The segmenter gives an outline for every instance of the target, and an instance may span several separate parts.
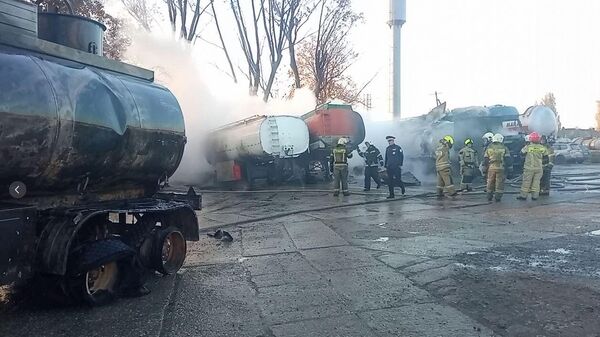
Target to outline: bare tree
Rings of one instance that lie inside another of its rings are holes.
[[[234,84],[238,82],[235,70],[229,54],[223,37],[218,18],[216,11],[214,7],[214,1],[211,1],[211,7],[213,18],[214,18],[215,26],[217,30],[221,44],[221,47],[220,47],[223,51],[226,57],[228,64],[229,65],[232,78],[234,80]]]
[[[536,105],[542,105],[547,107],[551,109],[554,113],[557,118],[558,126],[559,130],[562,126],[560,119],[560,115],[557,109],[555,95],[551,92],[547,92],[544,96],[540,101],[541,102],[536,102]]]
[[[287,31],[291,21],[294,21],[291,5],[299,0],[268,0],[268,6],[263,6],[263,13],[262,15],[267,44],[269,49],[270,73],[267,81],[263,89],[264,93],[263,100],[267,101],[270,96],[275,78],[283,57],[283,52],[287,45]]]
[[[302,27],[307,23],[311,16],[322,1],[323,0],[289,0],[290,4],[290,18],[286,33],[290,62],[290,66],[294,79],[294,84],[295,88],[299,88],[302,86],[301,79],[298,68],[296,52],[296,45],[303,40],[301,39],[299,34]]]
[[[261,60],[262,53],[261,48],[261,42],[259,30],[259,23],[264,6],[266,0],[245,0],[251,4],[251,13],[250,22],[252,31],[249,32],[244,13],[239,0],[230,0],[230,4],[235,20],[238,32],[238,36],[241,48],[247,60],[248,68],[247,76],[249,81],[249,91],[250,95],[257,96],[259,87],[262,83]]]
[[[556,106],[556,100],[555,96],[552,92],[548,92],[541,100],[539,104],[545,106],[549,108],[558,116],[558,114]]]
[[[347,75],[347,71],[359,55],[349,46],[348,34],[358,21],[362,19],[362,15],[356,13],[351,9],[351,0],[324,0],[320,3],[319,14],[319,21],[317,33],[302,44],[298,57],[299,75],[302,80],[307,83],[314,93],[319,104],[335,98],[341,99],[349,103],[360,101],[360,94],[366,85],[359,90],[355,82]]]
[[[208,4],[202,5],[205,3],[200,0],[165,0],[168,10],[170,24],[173,32],[176,33],[178,29],[180,38],[184,39],[190,43],[194,43],[197,36],[197,30],[200,18],[208,8],[212,4],[214,0],[208,0]],[[191,14],[191,20],[188,22],[188,14]],[[177,28],[179,22],[179,29]]]
[[[149,4],[147,0],[120,0],[128,12],[132,17],[142,28],[148,32],[150,32],[156,16],[158,13],[158,8],[156,4]]]

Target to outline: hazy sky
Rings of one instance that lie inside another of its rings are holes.
[[[522,112],[549,91],[555,94],[563,125],[570,126],[590,127],[595,125],[596,100],[600,100],[600,0],[407,0],[407,20],[402,33],[402,117],[418,116],[429,111],[435,104],[434,91],[441,92],[441,99],[447,101],[450,108],[478,105],[502,104],[515,106]],[[388,26],[389,0],[353,0],[353,5],[357,11],[363,12],[365,20],[352,34],[353,45],[360,55],[358,61],[350,70],[359,84],[365,83],[377,73],[376,78],[366,91],[372,96],[373,108],[368,114],[375,119],[390,119],[392,35]],[[214,65],[227,69],[222,52],[199,40],[196,50],[206,78],[215,94],[231,95],[232,83],[221,71],[215,71]],[[227,42],[237,64],[243,65],[231,14],[226,2],[219,1],[221,21]],[[209,19],[200,26],[201,33],[213,42],[217,42],[212,23]],[[287,63],[285,59],[279,76],[285,78]],[[245,82],[237,89],[245,93]],[[119,4],[119,0],[109,0],[113,4]],[[147,0],[162,4],[160,0]],[[163,16],[163,29],[167,26]]]
[[[407,0],[407,23],[403,26],[402,49],[402,109],[403,117],[420,115],[432,108],[435,103],[433,93],[438,90],[451,107],[502,104],[516,106],[521,112],[549,91],[555,93],[563,125],[587,127],[595,125],[596,100],[600,100],[600,1],[588,0]],[[365,22],[355,33],[354,40],[361,57],[353,71],[358,80],[366,81],[379,71],[378,77],[368,91],[373,97],[373,114],[379,118],[389,117],[391,45],[391,31],[386,24],[389,9],[387,0],[354,0],[354,6],[365,15]]]

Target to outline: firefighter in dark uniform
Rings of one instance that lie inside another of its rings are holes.
[[[547,148],[548,154],[548,159],[544,161],[543,166],[543,173],[541,181],[540,192],[540,196],[548,196],[550,193],[551,179],[551,175],[552,169],[554,165],[554,151],[552,147],[552,138],[545,136],[541,136],[541,144]]]
[[[369,191],[371,186],[371,179],[373,179],[377,185],[377,189],[379,189],[381,184],[379,174],[379,167],[384,165],[383,158],[379,150],[373,145],[369,142],[365,142],[366,148],[365,152],[360,151],[360,147],[358,150],[359,155],[364,158],[365,162],[365,169],[364,174],[365,178],[364,183],[364,191]]]
[[[401,169],[403,162],[404,157],[402,148],[395,144],[395,136],[387,136],[386,139],[389,145],[386,150],[385,161],[384,165],[386,169],[388,177],[389,196],[386,198],[390,199],[395,198],[394,187],[398,185],[401,189],[403,196],[405,193],[405,187],[403,182],[401,178]]]
[[[344,196],[350,195],[348,187],[348,158],[352,158],[352,154],[347,151],[346,145],[349,141],[345,138],[340,138],[335,148],[333,149],[332,154],[330,161],[330,165],[332,170],[334,174],[334,196],[338,196],[340,191],[340,186],[341,184],[341,189]]]
[[[473,139],[467,138],[464,143],[466,145],[459,151],[461,178],[461,190],[468,192],[472,191],[472,184],[476,167],[477,169],[477,151],[473,149]]]

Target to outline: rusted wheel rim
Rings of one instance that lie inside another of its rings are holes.
[[[118,278],[118,267],[116,262],[110,262],[95,269],[88,271],[85,276],[86,288],[87,293],[92,296],[96,294],[100,291],[112,291],[115,285]]]
[[[166,235],[163,241],[162,250],[162,259],[163,269],[168,272],[171,273],[175,272],[180,269],[184,262],[186,254],[186,244],[185,240],[183,236],[180,232],[176,231],[172,231]]]

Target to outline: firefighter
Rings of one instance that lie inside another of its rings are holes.
[[[332,154],[330,161],[330,165],[334,174],[334,196],[338,196],[340,191],[340,183],[341,185],[341,189],[344,196],[348,196],[350,195],[348,187],[348,159],[352,158],[352,154],[347,151],[346,145],[349,141],[345,138],[340,138],[335,148],[333,149]]]
[[[405,187],[401,177],[401,174],[404,156],[403,151],[401,147],[395,144],[395,136],[387,136],[386,139],[389,145],[386,149],[385,160],[384,165],[386,169],[388,177],[388,181],[389,195],[386,199],[390,199],[395,198],[394,186],[399,186],[403,196],[405,193]]]
[[[379,150],[373,145],[369,142],[365,142],[366,148],[365,152],[360,151],[360,147],[358,150],[358,154],[365,159],[364,187],[364,191],[369,191],[371,184],[371,179],[373,179],[377,185],[377,189],[379,189],[381,184],[379,174],[379,167],[384,165],[383,158]]]
[[[477,165],[477,151],[473,149],[473,140],[469,138],[464,141],[465,146],[459,151],[459,156],[461,175],[461,190],[469,192],[473,190],[471,186]]]
[[[548,196],[550,193],[551,179],[551,175],[552,169],[554,165],[554,150],[551,145],[551,141],[546,136],[542,136],[540,144],[546,147],[548,154],[548,160],[544,162],[542,180],[541,178],[540,193],[541,196]]]
[[[484,156],[488,146],[492,143],[492,139],[494,135],[494,134],[490,132],[486,132],[482,137],[483,145],[483,152]],[[487,168],[483,165],[484,161],[485,160],[482,160],[480,165],[480,169],[482,176],[484,186],[485,185],[487,185]],[[484,190],[487,191],[487,188]]]
[[[440,140],[440,144],[435,151],[436,157],[437,185],[437,195],[439,199],[443,198],[444,187],[446,188],[449,195],[454,197],[457,193],[453,184],[451,173],[450,156],[449,150],[453,147],[454,139],[450,136],[446,136]]]
[[[530,144],[525,146],[520,152],[525,155],[525,159],[521,191],[520,195],[516,198],[519,200],[527,200],[527,196],[530,191],[532,200],[537,200],[540,192],[540,183],[543,173],[544,162],[548,162],[548,150],[544,145],[540,144],[541,136],[536,132],[532,132],[529,136]]]
[[[501,201],[504,192],[505,168],[509,163],[510,159],[510,153],[507,147],[503,144],[504,136],[498,133],[493,136],[492,142],[485,151],[483,164],[487,173],[487,185],[486,189],[488,202],[493,200],[494,196],[497,202]]]

